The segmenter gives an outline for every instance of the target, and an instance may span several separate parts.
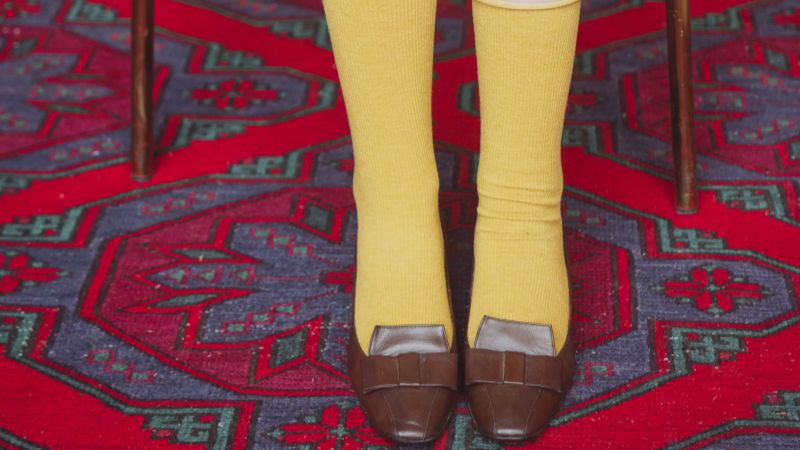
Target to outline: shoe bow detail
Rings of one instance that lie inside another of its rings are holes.
[[[482,349],[468,349],[465,355],[465,384],[469,386],[480,384],[502,384],[521,385],[546,389],[559,394],[562,393],[562,362],[556,357],[544,355],[530,355],[519,352],[509,351],[498,351]]]
[[[382,389],[401,387],[439,387],[446,388],[452,391],[457,391],[458,367],[458,354],[449,352],[443,353],[405,353],[393,356],[379,355],[371,355],[363,359],[362,366],[363,393],[367,394]]]

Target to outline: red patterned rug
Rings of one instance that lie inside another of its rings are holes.
[[[348,386],[343,358],[349,323],[356,222],[351,187],[353,162],[345,112],[319,0],[157,0],[158,169],[153,181],[137,185],[128,176],[130,0],[0,0],[0,448],[19,449],[272,449],[367,449],[391,446],[369,427]],[[566,190],[563,204],[579,353],[577,382],[551,428],[531,446],[546,448],[800,448],[800,177],[800,1],[692,0],[700,214],[679,216],[673,213],[664,4],[642,0],[586,0],[563,144]],[[435,135],[454,295],[462,328],[471,267],[479,129],[475,62],[469,0],[439,0],[434,90]],[[435,449],[501,448],[475,432],[463,403]]]

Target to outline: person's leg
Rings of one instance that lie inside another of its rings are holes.
[[[574,0],[472,0],[480,96],[481,139],[477,183],[479,198],[474,242],[475,262],[468,330],[469,345],[474,346],[479,327],[485,317],[551,326],[556,354],[564,345],[569,323],[569,291],[562,237],[561,203],[563,181],[560,152],[564,118],[575,53],[580,3]]]
[[[363,351],[367,354],[374,327],[381,325],[443,325],[449,343],[454,342],[444,267],[444,246],[438,204],[439,179],[433,150],[431,110],[432,72],[436,0],[324,0],[323,3],[352,136],[355,165],[353,187],[358,219],[357,266],[355,293],[355,332]]]

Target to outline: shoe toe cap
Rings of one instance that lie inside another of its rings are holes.
[[[548,424],[558,407],[560,395],[545,389],[516,385],[507,385],[480,385],[472,387],[467,392],[468,402],[473,419],[481,432],[496,439],[507,440],[522,440],[536,437]]]
[[[436,438],[443,430],[451,413],[455,396],[453,391],[443,388],[398,387],[377,391],[366,396],[362,402],[368,415],[372,420],[372,425],[382,433],[400,442],[413,443],[425,442]]]

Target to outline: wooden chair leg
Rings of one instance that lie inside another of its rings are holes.
[[[697,209],[697,196],[695,170],[694,136],[691,37],[691,28],[689,10],[689,0],[666,0],[669,61],[673,154],[676,183],[676,210],[680,213],[694,213]]]
[[[132,179],[139,181],[146,181],[152,176],[154,165],[153,122],[153,57],[154,30],[154,0],[133,0],[133,15],[131,25],[132,55],[132,90],[131,101],[132,105],[131,146],[130,158]]]

